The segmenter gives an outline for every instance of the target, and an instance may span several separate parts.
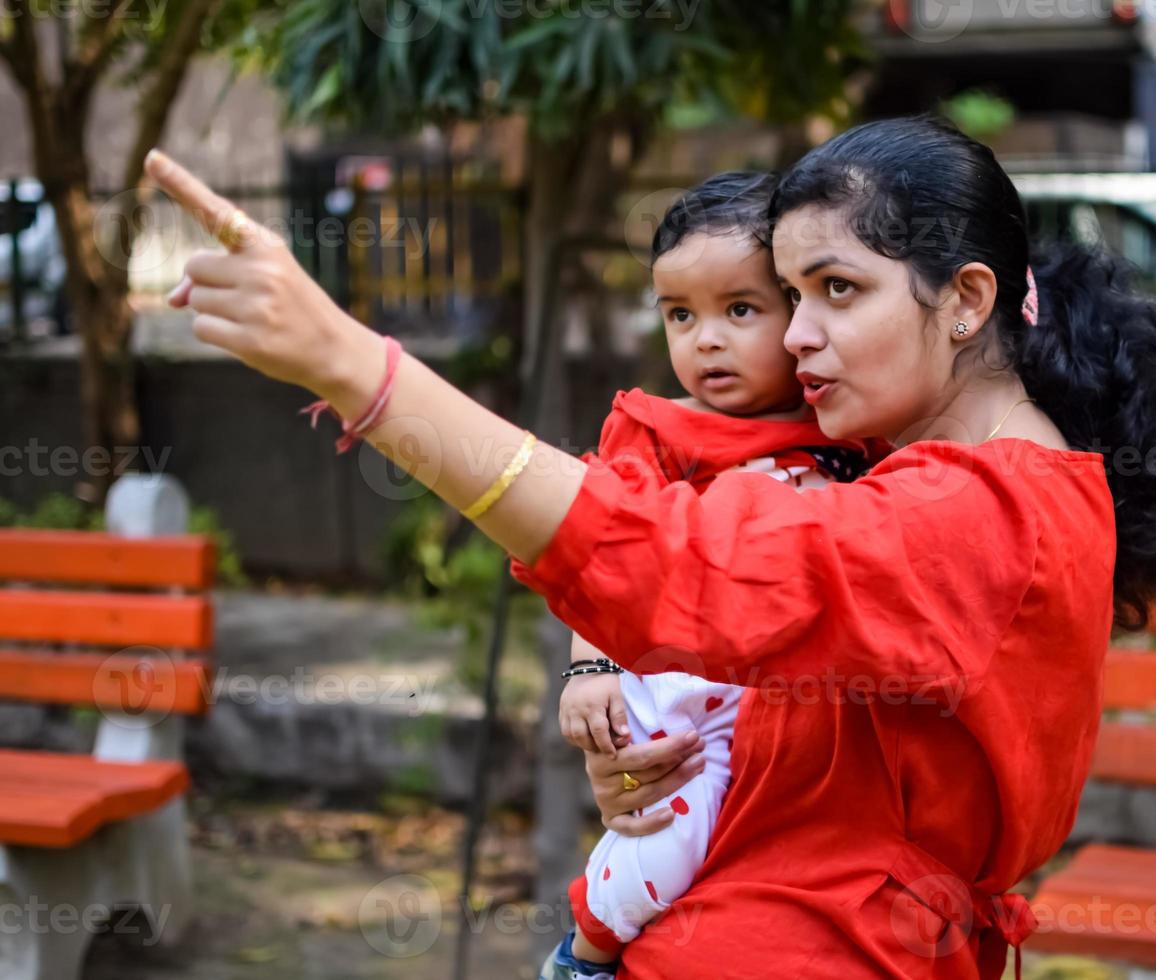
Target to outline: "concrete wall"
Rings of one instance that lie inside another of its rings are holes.
[[[231,359],[141,360],[138,381],[143,435],[141,447],[131,447],[136,469],[169,472],[183,482],[194,504],[213,507],[251,568],[295,576],[367,576],[378,570],[378,551],[389,524],[419,490],[373,450],[364,447],[336,457],[333,442],[339,432],[336,422],[324,417],[315,433],[298,410],[312,399],[307,392],[265,379]],[[25,509],[52,492],[71,494],[84,473],[76,458],[65,453],[83,451],[78,364],[69,358],[0,357],[0,496]],[[578,419],[567,439],[570,448],[593,446],[616,387],[632,385],[633,362],[600,356],[596,362],[578,362],[572,367],[584,380],[574,410]]]

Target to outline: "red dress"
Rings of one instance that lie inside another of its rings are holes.
[[[868,445],[858,440],[831,440],[822,433],[814,416],[794,422],[739,417],[696,410],[637,389],[618,392],[603,426],[597,453],[600,459],[612,462],[619,473],[656,488],[685,479],[701,494],[718,474],[751,460],[773,456],[778,467],[818,467],[837,479],[852,479],[863,471],[863,458],[880,459],[886,454],[883,443],[873,440]]]
[[[637,674],[675,669],[746,686],[732,757],[733,779],[704,864],[689,890],[625,948],[618,979],[829,977],[996,978],[1002,974],[1008,945],[1031,928],[1030,909],[1007,889],[1054,854],[1071,829],[1098,727],[1102,664],[1111,629],[1115,513],[1099,454],[1047,449],[1023,440],[1001,439],[978,446],[924,441],[895,452],[859,481],[804,494],[757,474],[722,472],[701,495],[685,481],[655,487],[618,472],[613,462],[592,458],[578,496],[543,555],[517,576],[545,596],[553,612],[593,644]]]

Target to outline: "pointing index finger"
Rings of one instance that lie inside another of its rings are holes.
[[[235,205],[214,192],[202,181],[182,166],[162,152],[154,149],[146,156],[145,171],[155,182],[211,235],[233,249],[243,243],[243,230],[238,225],[238,217],[248,223],[243,214]]]

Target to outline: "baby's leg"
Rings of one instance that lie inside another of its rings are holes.
[[[645,925],[688,889],[704,860],[710,836],[716,822],[726,784],[703,772],[658,805],[670,805],[675,812],[675,820],[661,831],[641,837],[627,837],[610,830],[606,833],[592,852],[586,872],[587,886],[586,901],[590,914],[610,928],[621,942],[632,941]]]
[[[620,942],[630,942],[646,924],[686,891],[703,861],[730,777],[730,746],[741,689],[679,674],[654,675],[642,678],[623,673],[623,692],[633,739],[637,742],[694,727],[705,740],[706,769],[676,792],[647,808],[646,813],[669,805],[676,813],[672,823],[657,833],[641,837],[625,837],[609,830],[598,842],[586,867],[585,909],[577,910],[580,926],[585,913],[612,931]]]

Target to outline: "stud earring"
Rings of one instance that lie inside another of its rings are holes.
[[[969,331],[969,326],[966,322],[961,320],[956,322],[953,328],[953,332],[956,337],[961,338],[966,337]]]

